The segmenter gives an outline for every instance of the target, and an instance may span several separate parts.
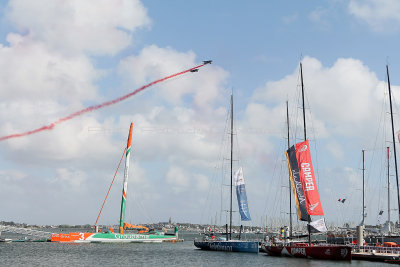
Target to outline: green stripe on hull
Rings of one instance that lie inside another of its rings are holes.
[[[94,242],[154,242],[161,242],[164,240],[173,240],[177,238],[174,236],[167,236],[155,234],[146,235],[140,234],[128,234],[108,233],[96,233],[85,240],[85,241]]]

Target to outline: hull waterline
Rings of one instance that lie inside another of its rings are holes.
[[[108,233],[81,233],[77,233],[59,234],[51,234],[51,242],[61,242],[84,243],[157,243],[169,241],[174,241],[178,240],[178,237],[174,235],[148,234],[130,234]]]
[[[259,246],[257,241],[243,241],[239,240],[221,241],[199,241],[195,240],[194,243],[195,246],[203,250],[218,251],[233,252],[237,252],[258,253],[259,251]]]

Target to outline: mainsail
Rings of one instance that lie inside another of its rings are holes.
[[[128,138],[126,152],[126,158],[125,165],[124,178],[122,196],[121,204],[120,221],[120,233],[123,234],[123,231],[125,219],[126,196],[127,190],[128,180],[129,162],[131,149],[132,133],[133,123],[131,123]]]
[[[250,215],[249,210],[246,192],[245,187],[245,183],[243,175],[242,167],[241,166],[235,174],[235,182],[237,197],[240,215],[241,215],[241,220],[244,221],[250,221],[251,219]]]
[[[287,159],[291,182],[295,197],[297,206],[297,211],[299,220],[306,221],[308,220],[307,215],[324,215],[317,188],[309,148],[308,139],[291,147],[285,152]]]

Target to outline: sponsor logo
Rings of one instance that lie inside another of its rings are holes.
[[[125,234],[121,235],[122,234],[116,234],[115,237],[117,239],[146,239],[150,238],[146,235],[129,234]]]
[[[305,181],[306,179],[305,186],[305,191],[311,191],[315,189],[314,184],[312,172],[312,170],[310,166],[310,163],[301,163],[301,167],[304,175]]]
[[[232,246],[228,246],[221,244],[212,244],[209,246],[211,250],[224,251],[232,251]]]
[[[325,252],[326,255],[331,255],[331,250],[330,249],[326,249]]]
[[[292,255],[299,254],[306,256],[306,252],[304,247],[302,248],[291,248],[291,251]]]
[[[312,211],[319,205],[319,202],[309,205],[309,210]]]
[[[299,173],[294,170],[292,170],[294,183],[295,184],[296,192],[299,203],[303,203],[305,200],[305,196],[304,196],[302,187],[301,183],[299,179]]]
[[[307,150],[308,148],[308,146],[307,145],[303,145],[299,150],[298,148],[298,152],[303,152]]]

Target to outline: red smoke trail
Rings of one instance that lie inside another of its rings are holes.
[[[88,107],[84,109],[71,114],[68,116],[61,118],[54,122],[48,125],[43,126],[34,130],[29,131],[17,134],[14,134],[6,136],[0,137],[0,141],[2,141],[13,138],[21,137],[37,133],[43,131],[47,130],[51,130],[57,125],[64,122],[72,119],[83,114],[109,106],[113,105],[122,101],[138,93],[143,90],[156,84],[167,80],[171,78],[176,77],[191,71],[192,70],[197,69],[202,67],[207,64],[201,64],[203,65],[196,66],[178,73],[176,73],[158,80],[152,82],[139,88],[132,92],[128,94],[113,100],[96,105]]]

